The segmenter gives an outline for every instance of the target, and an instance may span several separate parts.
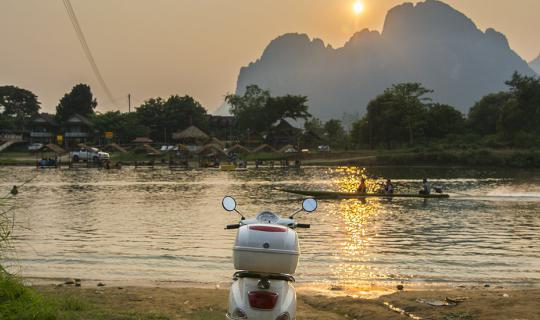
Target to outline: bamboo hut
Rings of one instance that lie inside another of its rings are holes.
[[[154,148],[150,145],[145,143],[146,144],[142,144],[134,148],[133,151],[139,153],[145,153],[148,155],[152,156],[156,156],[161,154],[160,151]]]
[[[237,144],[227,149],[226,152],[228,154],[241,154],[246,155],[252,152],[247,148],[239,144]]]
[[[267,152],[271,153],[275,153],[278,151],[271,146],[267,144],[262,144],[253,150],[252,153]]]
[[[204,142],[210,140],[210,138],[208,135],[198,128],[192,125],[186,129],[180,132],[175,133],[174,132],[172,137],[174,140],[178,140],[186,142],[192,142],[199,143]]]
[[[219,145],[213,144],[208,144],[204,146],[197,152],[199,156],[209,157],[226,158],[228,159],[228,156]]]
[[[58,168],[62,165],[60,160],[61,156],[69,153],[64,149],[57,145],[52,143],[44,146],[40,149],[38,158],[36,158],[36,168]],[[52,153],[53,157],[49,156],[49,153]],[[38,153],[35,154],[38,156]]]
[[[212,137],[209,143],[214,144],[221,146],[221,148],[224,148],[225,144],[224,142],[215,137]]]
[[[115,143],[110,143],[103,147],[103,150],[107,151],[111,151],[113,152],[117,151],[121,153],[126,153],[128,152],[126,149]]]

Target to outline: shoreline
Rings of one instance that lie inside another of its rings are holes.
[[[295,283],[295,287],[300,288],[315,288],[321,292],[327,291],[331,295],[337,291],[350,292],[357,290],[373,290],[390,293],[396,291],[396,285],[402,285],[406,287],[410,290],[441,290],[463,288],[478,288],[486,286],[495,288],[524,289],[540,289],[540,281],[532,280],[506,281],[491,279],[487,279],[484,281],[459,281],[428,279],[417,280],[417,279],[384,279],[357,281],[353,283],[333,282],[325,282],[303,281],[299,276]],[[80,282],[85,284],[85,286],[90,287],[94,286],[98,283],[106,283],[111,286],[134,287],[151,288],[155,287],[170,288],[198,288],[202,289],[213,288],[222,288],[227,287],[231,284],[232,280],[222,281],[194,281],[172,280],[130,279],[102,279],[80,278]],[[18,275],[27,284],[40,286],[57,285],[61,286],[68,279],[75,279],[75,277],[42,277]]]
[[[373,320],[404,319],[442,319],[446,320],[509,319],[531,320],[540,318],[540,288],[536,286],[531,288],[491,286],[454,286],[423,288],[414,288],[406,284],[404,290],[374,287],[341,288],[337,287],[324,292],[313,286],[304,284],[297,284],[298,304],[297,319],[333,320],[342,319],[369,319]],[[31,286],[46,296],[75,299],[86,306],[79,311],[79,319],[93,319],[97,314],[122,315],[121,319],[155,319],[223,319],[227,307],[228,285],[202,288],[185,283],[180,287],[152,286],[126,286],[109,283],[101,286],[82,280],[82,286],[50,284],[35,284]]]
[[[275,154],[251,154],[246,158],[249,164],[253,169],[256,158],[265,161],[273,161],[278,163],[282,160],[289,160],[300,159],[303,166],[401,166],[405,163],[409,166],[457,167],[478,167],[531,169],[540,168],[540,151],[536,149],[498,149],[477,147],[475,148],[455,149],[426,148],[379,150],[336,151],[325,153]],[[5,152],[0,154],[0,166],[36,166],[37,157],[26,152]],[[136,163],[155,161],[156,167],[169,168],[167,163],[162,164],[160,159],[165,159],[169,155],[163,154],[158,157],[149,157],[145,155],[127,153],[129,154],[113,154],[111,158],[113,162],[119,161],[128,166],[132,166]],[[69,160],[64,161],[64,166],[68,166]]]

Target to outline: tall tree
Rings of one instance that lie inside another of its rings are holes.
[[[395,85],[385,91],[369,103],[367,109],[367,121],[369,136],[370,146],[374,146],[381,143],[389,147],[394,143],[402,144],[406,142],[413,146],[416,137],[423,136],[425,127],[427,108],[426,102],[431,100],[424,95],[433,91],[424,88],[420,83],[405,83]]]
[[[261,132],[267,129],[268,118],[266,120],[264,115],[267,103],[270,98],[270,94],[269,91],[263,90],[256,85],[251,85],[247,87],[243,96],[232,94],[226,96],[225,101],[231,105],[231,114],[237,118],[237,125],[240,130],[249,130],[252,132]]]
[[[206,109],[198,102],[193,98],[187,95],[182,97],[177,95],[173,95],[166,100],[159,98],[150,99],[144,102],[136,111],[142,124],[149,128],[151,137],[156,140],[161,140],[165,139],[169,140],[174,132],[184,129],[193,124],[203,130],[207,128],[207,124]]]
[[[327,138],[329,142],[332,147],[341,147],[345,145],[347,141],[346,140],[347,136],[345,131],[340,120],[332,119],[325,123],[324,128]]]
[[[296,120],[301,119],[305,120],[312,116],[308,113],[307,96],[289,95],[274,97],[271,96],[269,91],[264,90],[255,85],[251,85],[246,88],[246,92],[241,96],[233,94],[226,96],[225,100],[232,106],[231,112],[237,119],[239,129],[244,130],[249,130],[252,132],[268,132],[274,123],[288,118]]]
[[[320,119],[315,117],[312,118],[304,122],[304,128],[306,131],[310,131],[316,134],[321,137],[324,135],[325,131],[324,126]]]
[[[109,131],[113,132],[113,140],[120,143],[128,143],[137,137],[146,137],[149,133],[150,129],[143,125],[137,113],[122,113],[119,111],[110,111],[102,114],[99,113],[94,115],[93,119],[96,129],[103,133]]]
[[[505,83],[510,87],[510,93],[511,97],[503,107],[501,113],[498,124],[498,131],[506,138],[513,140],[518,136],[522,138],[529,136],[533,136],[537,137],[540,133],[540,78],[519,75],[515,72],[511,79]]]
[[[353,145],[357,147],[368,145],[371,147],[372,146],[371,142],[370,137],[369,127],[367,117],[362,118],[353,122],[350,134],[350,138]]]
[[[3,117],[3,123],[11,123],[12,129],[23,130],[30,118],[37,114],[40,108],[40,103],[35,94],[28,90],[12,86],[0,86],[0,111]]]
[[[434,104],[428,108],[426,116],[426,128],[425,137],[430,138],[440,139],[452,134],[462,134],[465,128],[465,119],[463,114],[456,109],[454,107],[442,104]]]
[[[508,103],[508,102],[511,97],[510,93],[506,92],[501,92],[499,93],[495,93],[485,96],[472,107],[469,112],[467,121],[469,127],[473,132],[482,136],[493,134],[497,133],[497,124],[499,120],[503,106]]]
[[[89,86],[85,84],[79,84],[74,86],[70,92],[65,94],[61,99],[56,109],[56,115],[59,121],[64,121],[74,114],[79,114],[85,116],[90,116],[94,114],[94,110],[97,106],[97,102],[93,95]]]

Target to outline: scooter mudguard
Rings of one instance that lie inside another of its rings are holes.
[[[296,293],[294,288],[289,281],[281,280],[270,280],[270,287],[267,289],[261,289],[257,286],[260,279],[254,278],[238,278],[231,286],[229,297],[229,305],[227,315],[227,319],[246,319],[269,320],[274,320],[284,313],[288,313],[291,320],[296,319]],[[249,296],[249,292],[268,291],[277,294],[277,301],[272,309],[265,310],[254,308],[250,305]],[[247,317],[238,317],[243,314]],[[241,311],[240,313],[237,309]]]

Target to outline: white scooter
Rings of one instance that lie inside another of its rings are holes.
[[[229,296],[227,319],[287,320],[296,320],[296,292],[292,283],[296,280],[291,276],[295,273],[299,257],[299,248],[296,228],[309,228],[310,224],[299,224],[294,220],[294,216],[301,211],[312,212],[318,207],[315,199],[304,199],[302,209],[295,212],[288,218],[282,218],[272,212],[264,211],[258,214],[255,218],[247,219],[236,209],[236,201],[231,197],[225,197],[222,202],[223,208],[228,211],[236,211],[242,218],[238,224],[228,225],[225,229],[238,229],[233,254],[234,265],[236,270],[241,270],[234,274]]]

